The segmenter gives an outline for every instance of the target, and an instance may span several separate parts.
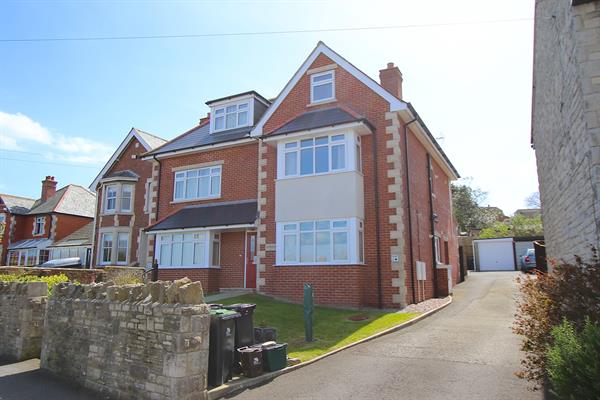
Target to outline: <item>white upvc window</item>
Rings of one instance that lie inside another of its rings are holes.
[[[347,157],[346,134],[338,134],[329,136],[321,136],[313,138],[304,139],[283,144],[283,177],[315,175],[347,170]]]
[[[113,245],[113,233],[102,233],[101,238],[101,255],[100,262],[103,264],[112,263]]]
[[[333,219],[324,220],[289,222],[281,222],[277,224],[277,263],[283,265],[287,264],[298,265],[310,265],[331,264],[336,265],[362,262],[359,258],[359,234],[355,219]]]
[[[220,266],[220,252],[221,238],[221,234],[219,233],[213,233],[212,247],[211,262],[212,266]]]
[[[127,257],[129,246],[129,233],[123,232],[117,233],[117,239],[116,264],[127,264]]]
[[[358,249],[358,261],[359,263],[363,263],[365,262],[364,253],[364,225],[363,221],[359,221],[358,226],[358,237],[357,241]]]
[[[218,265],[220,256],[220,234],[209,235],[209,231],[197,231],[195,232],[183,232],[168,234],[158,234],[156,245],[156,257],[161,268],[205,268]],[[217,248],[217,254],[215,254],[215,248]]]
[[[132,210],[133,185],[127,184],[125,184],[121,186],[121,192],[120,211],[123,212],[131,212]]]
[[[441,249],[440,245],[441,245],[439,236],[434,236],[435,252],[435,258],[436,264],[440,264],[442,263],[441,258]]]
[[[246,101],[247,102],[226,105],[218,108],[214,108],[213,113],[213,122],[212,131],[214,132],[238,128],[241,127],[249,126],[251,118],[250,117],[250,103]]]
[[[221,191],[221,166],[212,166],[208,167],[175,172],[174,193],[174,200],[194,200],[220,197]]]
[[[146,196],[145,201],[144,210],[146,213],[150,213],[151,211],[152,197],[152,182],[150,181],[146,183]]]
[[[117,192],[118,186],[116,185],[108,185],[107,187],[106,185],[105,207],[105,211],[108,212],[115,212],[116,210],[117,196]]]
[[[310,77],[311,87],[310,94],[311,92],[311,103],[318,103],[327,101],[335,99],[335,75],[333,70],[325,72],[312,74]]]
[[[33,235],[43,235],[45,231],[45,224],[46,218],[44,217],[36,217],[34,223],[34,228]]]

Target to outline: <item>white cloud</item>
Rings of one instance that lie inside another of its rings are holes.
[[[68,162],[76,164],[101,164],[108,160],[114,149],[107,144],[81,137],[58,134],[54,134],[39,123],[21,113],[11,114],[0,111],[0,150],[14,150],[33,149],[40,152],[47,160]]]

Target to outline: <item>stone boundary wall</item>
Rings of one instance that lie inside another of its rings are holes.
[[[62,268],[15,267],[11,266],[5,267],[0,267],[0,274],[23,274],[39,276],[48,276],[64,274],[72,281],[76,281],[80,283],[87,284],[95,282],[104,282],[112,280],[117,280],[121,277],[130,276],[143,280],[144,268],[109,266],[99,269]]]
[[[41,282],[22,283],[18,282],[0,282],[0,359],[7,361],[20,361],[39,357],[42,343],[44,317],[47,303],[47,283]]]
[[[199,282],[191,283],[190,279],[185,278],[174,282],[153,282],[146,284],[116,286],[111,282],[99,284],[77,285],[66,283],[56,284],[48,304],[44,328],[45,332],[42,346],[41,367],[65,379],[75,382],[109,397],[121,399],[206,399],[206,382],[208,363],[209,327],[210,323],[209,308],[203,301],[202,287]]]

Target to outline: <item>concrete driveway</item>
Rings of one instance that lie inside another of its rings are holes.
[[[429,318],[403,330],[339,353],[314,364],[277,378],[264,386],[247,390],[237,395],[234,399],[328,399],[508,399],[543,399],[542,393],[528,391],[526,382],[515,377],[514,372],[519,369],[519,338],[512,333],[511,326],[515,310],[514,295],[516,291],[514,280],[516,273],[507,272],[470,273],[468,280],[455,288],[453,304]]]

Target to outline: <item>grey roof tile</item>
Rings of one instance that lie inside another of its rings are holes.
[[[162,145],[168,141],[164,139],[150,133],[141,130],[137,128],[133,128],[147,143],[151,148],[152,149],[154,149]]]
[[[84,246],[91,245],[93,236],[94,222],[93,221],[60,240],[54,243],[50,247],[78,246]]]
[[[78,185],[71,184],[60,189],[51,197],[42,203],[39,198],[27,214],[33,215],[36,214],[45,214],[54,212],[59,213],[81,216],[93,218],[95,214],[95,210],[96,194]]]
[[[104,178],[102,179],[115,178],[139,178],[138,174],[130,170],[125,170],[121,171],[115,171],[114,173],[104,176]]]
[[[5,194],[0,194],[0,198],[2,201],[12,214],[27,214],[36,201],[33,199],[27,198]]]
[[[327,127],[353,122],[364,122],[371,126],[371,124],[364,118],[360,117],[356,117],[341,108],[335,107],[333,108],[321,109],[307,112],[300,115],[268,135],[269,136],[287,134],[312,129]]]

